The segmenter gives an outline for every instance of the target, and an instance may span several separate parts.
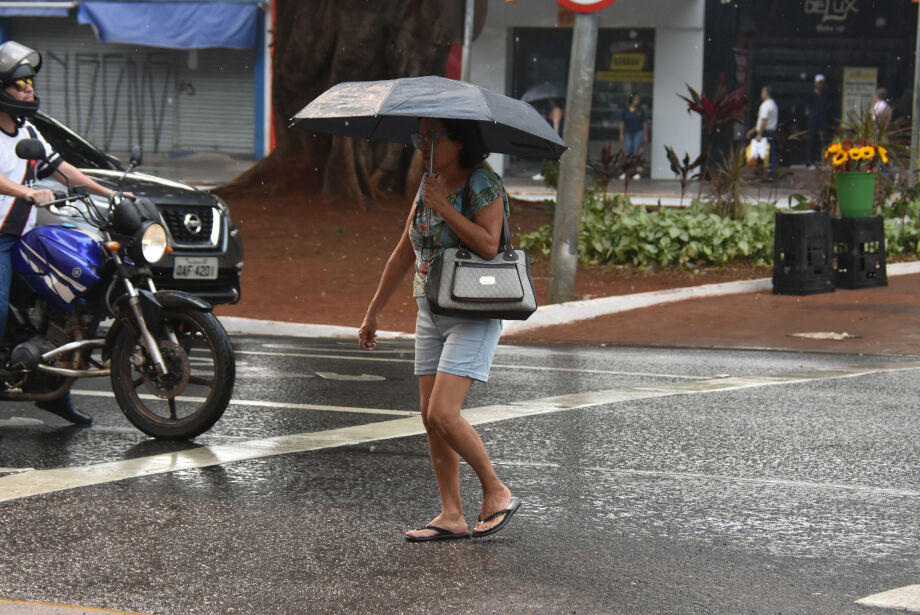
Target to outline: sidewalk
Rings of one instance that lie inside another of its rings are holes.
[[[780,170],[786,175],[774,183],[744,182],[741,191],[745,199],[753,201],[774,201],[780,206],[788,206],[791,195],[799,193],[810,197],[820,188],[821,172],[800,167],[787,167]],[[688,205],[700,194],[700,182],[690,182],[682,199],[680,185],[678,179],[659,179],[641,178],[629,181],[628,194],[631,203],[638,205],[654,205],[675,206]],[[503,181],[511,197],[522,201],[537,202],[555,198],[555,190],[546,186],[542,180],[535,180],[530,177],[504,176]],[[623,180],[615,178],[608,183],[608,194],[623,194],[626,187]],[[710,185],[703,183],[702,192],[704,197],[711,192]],[[595,178],[590,172],[586,177],[586,188]]]
[[[679,346],[805,350],[830,352],[920,355],[920,263],[901,263],[888,265],[889,286],[805,296],[773,295],[770,278],[606,298],[543,308],[528,322],[508,323],[503,338],[507,342],[603,345]],[[140,170],[203,187],[226,183],[250,167],[255,162],[214,153],[198,153],[185,156],[148,156]],[[790,195],[799,191],[807,195],[819,179],[819,172],[793,167],[790,174],[774,184],[746,184],[744,194],[751,199],[775,200],[781,207],[787,203]],[[310,336],[355,336],[352,328],[278,323],[236,318],[222,318],[230,332],[275,333]],[[681,188],[676,180],[631,180],[628,193],[635,204],[678,205]],[[554,196],[555,192],[532,178],[506,178],[507,189],[514,198],[537,202]],[[623,181],[614,178],[607,189],[614,193],[623,191]],[[697,195],[698,183],[688,187],[685,203]],[[402,334],[388,334],[393,337],[406,337]]]

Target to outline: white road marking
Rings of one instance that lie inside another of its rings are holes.
[[[909,585],[903,587],[875,594],[855,601],[855,604],[868,607],[887,608],[910,612],[920,612],[920,585]]]
[[[682,374],[670,374],[643,372],[635,372],[611,370],[603,370],[580,368],[570,368],[550,366],[522,365],[512,364],[493,363],[492,369],[510,369],[528,371],[545,371],[611,375],[638,376],[646,376],[667,378],[703,380],[705,376],[690,376]],[[246,350],[238,350],[236,354],[249,354],[265,356],[271,356],[330,359],[349,361],[364,361],[402,363],[414,364],[414,359],[404,359],[388,357],[361,356],[346,356],[329,354],[273,352]]]
[[[0,419],[0,427],[18,426],[39,425],[45,425],[44,421],[37,419],[25,417],[11,417],[7,419]]]
[[[94,613],[116,615],[145,615],[131,610],[131,612],[81,606],[35,601],[25,601],[0,599],[0,615],[66,615],[72,613],[76,615],[88,615]]]
[[[265,407],[285,409],[313,410],[336,412],[405,416],[419,415],[419,411],[340,406],[313,404],[301,404],[289,402],[276,402],[261,400],[244,400],[232,399],[229,405]],[[82,390],[74,389],[70,391],[74,395],[114,398],[114,394],[108,391]],[[176,398],[181,401],[203,403],[206,398],[183,396]],[[149,394],[139,394],[138,397],[142,399],[156,400],[161,399]]]
[[[150,475],[281,455],[425,434],[420,415],[323,431],[272,437],[231,444],[214,445],[176,452],[86,466],[35,471],[0,477],[0,502],[69,489]],[[470,424],[476,425],[548,413],[593,407],[628,401],[680,395],[701,394],[758,387],[791,384],[909,370],[920,368],[920,361],[871,366],[807,371],[783,375],[723,378],[699,382],[683,382],[644,387],[580,393],[473,408],[464,411],[464,416]]]
[[[387,379],[382,376],[367,374],[356,375],[339,374],[335,372],[315,372],[316,376],[324,379],[342,381],[369,382],[383,381]]]
[[[242,369],[238,363],[236,372],[237,377],[264,378],[314,378],[316,374],[310,373],[300,373],[274,370],[269,368],[252,366],[242,367]]]

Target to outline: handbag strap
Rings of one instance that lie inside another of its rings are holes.
[[[502,230],[499,246],[499,251],[503,250],[507,252],[513,251],[513,246],[508,225],[508,222],[503,201],[502,206],[502,215],[503,213]],[[464,216],[469,219],[469,215],[471,208],[470,200],[471,196],[470,176],[466,181],[462,198],[462,212]],[[468,249],[461,241],[460,245],[465,248]]]

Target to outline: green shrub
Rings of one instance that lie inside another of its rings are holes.
[[[737,261],[765,264],[772,263],[773,243],[773,216],[776,209],[771,205],[754,206],[737,219],[730,219],[707,211],[699,203],[686,208],[664,208],[650,213],[644,207],[631,205],[621,194],[605,199],[595,194],[587,194],[583,205],[579,243],[580,258],[584,263],[629,264],[640,267],[680,265],[688,267],[700,264],[722,265]],[[519,244],[526,249],[547,254],[551,251],[552,227],[546,224],[538,230],[520,237]]]
[[[645,207],[632,205],[622,194],[605,198],[595,193],[586,193],[583,205],[579,241],[580,261],[589,264],[632,265],[637,267],[668,266],[724,265],[735,262],[745,262],[761,265],[772,265],[773,254],[775,205],[761,204],[750,207],[736,219],[725,217],[712,211],[712,204],[695,202],[687,208],[664,208],[650,213]],[[883,210],[887,255],[917,254],[920,249],[920,187],[915,193],[906,191],[903,197]],[[552,224],[547,224],[532,232],[519,237],[519,246],[534,253],[550,254],[552,242]]]

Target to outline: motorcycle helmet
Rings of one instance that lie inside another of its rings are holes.
[[[39,108],[39,101],[37,97],[30,101],[17,100],[6,91],[6,85],[16,80],[34,77],[41,67],[42,58],[40,53],[15,41],[6,41],[0,45],[0,82],[3,86],[0,90],[0,112],[4,112],[14,117],[32,117]]]

